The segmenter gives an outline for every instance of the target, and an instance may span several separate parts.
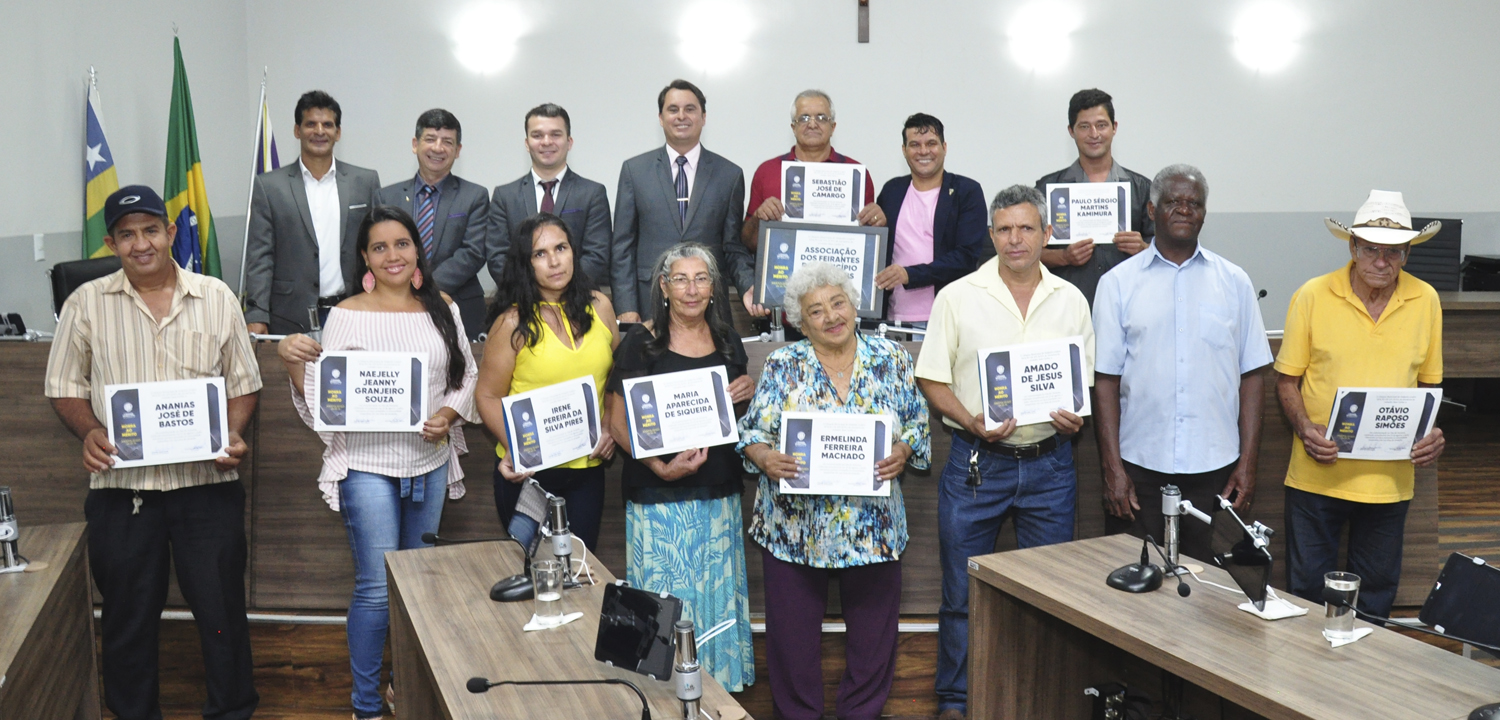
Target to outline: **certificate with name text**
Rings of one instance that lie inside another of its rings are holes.
[[[1082,336],[978,350],[978,368],[980,384],[983,393],[986,428],[991,431],[1014,417],[1018,426],[1051,422],[1051,412],[1062,409],[1083,417],[1091,414],[1090,398],[1087,386]]]
[[[592,376],[583,376],[575,379],[508,396],[502,399],[508,445],[513,466],[519,472],[531,472],[557,466],[591,454],[600,437],[599,396],[595,380]]]
[[[1096,244],[1111,243],[1116,233],[1131,230],[1131,184],[1127,182],[1101,182],[1097,183],[1059,183],[1046,185],[1046,197],[1049,211],[1047,221],[1051,224],[1052,234],[1048,244],[1067,245],[1079,240],[1090,239]]]
[[[116,449],[114,468],[123,468],[203,461],[227,456],[225,449],[228,443],[227,401],[223,377],[214,377],[189,380],[107,385],[104,389],[108,405],[107,427],[110,442]]]
[[[798,472],[794,478],[780,480],[780,493],[889,497],[891,483],[879,479],[875,472],[875,464],[890,454],[897,425],[890,415],[804,412],[783,412],[781,420],[780,452],[791,456],[797,462]]]
[[[782,185],[780,198],[784,208],[783,221],[829,224],[858,225],[858,212],[868,202],[863,198],[867,170],[863,165],[846,163],[784,161],[781,163]]]
[[[317,362],[315,370],[316,383],[315,430],[321,432],[420,432],[429,416],[427,385],[428,353],[411,353],[356,351],[325,352]]]
[[[732,405],[728,392],[728,370],[722,366],[640,377],[622,381],[633,457],[638,459],[737,442],[739,438]]]
[[[1337,389],[1325,436],[1337,444],[1339,458],[1371,460],[1410,460],[1412,447],[1432,430],[1442,396],[1442,388],[1341,388]]]

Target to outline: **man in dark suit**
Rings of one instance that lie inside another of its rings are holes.
[[[930,115],[919,113],[908,116],[903,128],[903,153],[912,174],[887,181],[877,199],[891,227],[886,256],[891,263],[876,276],[876,285],[888,291],[884,318],[925,327],[938,289],[974,271],[985,252],[987,233],[986,203],[983,190],[977,181],[945,171],[946,143],[942,121]]]
[[[433,109],[423,113],[417,120],[412,148],[420,167],[414,177],[379,190],[379,204],[397,206],[410,213],[416,221],[421,236],[420,240],[435,282],[452,297],[459,307],[466,333],[472,340],[487,329],[483,325],[485,314],[484,292],[477,275],[486,262],[487,193],[483,187],[452,174],[451,170],[461,151],[461,126],[454,114],[442,109]]]
[[[515,232],[524,221],[540,211],[559,215],[580,247],[575,249],[584,272],[594,284],[607,290],[610,280],[611,221],[606,188],[601,184],[583,177],[567,166],[567,158],[573,143],[570,118],[565,108],[552,103],[545,103],[529,110],[524,119],[525,143],[532,162],[532,170],[515,181],[495,187],[490,203],[487,236],[490,272],[496,283],[500,282],[508,248]]]
[[[622,165],[616,199],[612,274],[613,302],[621,322],[638,322],[650,316],[645,304],[649,301],[653,264],[666,249],[684,241],[706,245],[714,255],[723,276],[731,280],[744,295],[745,306],[755,312],[759,307],[752,304],[753,262],[740,237],[744,205],[745,182],[742,168],[701,146],[700,139],[706,116],[706,103],[702,91],[687,80],[673,80],[658,96],[659,121],[665,133],[666,146],[629,159]]]
[[[305,92],[294,109],[294,134],[302,146],[298,162],[254,178],[245,263],[244,312],[250,333],[286,334],[310,331],[314,313],[320,326],[330,308],[360,286],[354,275],[356,238],[359,227],[370,206],[376,202],[380,186],[377,172],[334,160],[334,146],[341,136],[341,108],[325,91]]]
[[[1155,233],[1155,226],[1147,210],[1151,180],[1145,176],[1123,167],[1112,159],[1112,141],[1118,128],[1111,96],[1099,89],[1085,89],[1074,94],[1070,100],[1068,131],[1079,151],[1078,159],[1068,167],[1038,179],[1035,187],[1046,195],[1046,185],[1054,183],[1130,182],[1131,230],[1115,233],[1112,238],[1084,238],[1065,246],[1054,246],[1043,250],[1042,261],[1051,272],[1078,287],[1092,305],[1100,278],[1114,267],[1147,247]]]

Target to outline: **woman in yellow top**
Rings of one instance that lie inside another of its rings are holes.
[[[516,471],[508,454],[502,398],[591,374],[602,394],[612,367],[613,347],[620,342],[616,317],[608,297],[597,291],[579,268],[579,255],[567,225],[557,215],[542,213],[525,220],[511,241],[489,321],[490,326],[475,393],[476,404],[486,426],[501,440],[495,450],[500,459],[494,478],[495,501],[502,526],[509,528],[525,481],[534,473]],[[614,441],[601,421],[599,441],[590,455],[534,474],[544,490],[566,499],[571,531],[591,549],[596,546],[604,499],[604,462],[613,455]],[[602,405],[594,409],[602,419]]]

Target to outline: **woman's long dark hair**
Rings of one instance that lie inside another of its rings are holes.
[[[581,255],[578,246],[567,225],[556,214],[540,213],[524,220],[511,239],[495,298],[488,313],[486,324],[492,326],[498,317],[513,307],[517,310],[518,322],[511,339],[512,347],[518,351],[524,347],[535,347],[543,337],[543,321],[539,306],[543,300],[531,262],[536,234],[545,226],[557,227],[564,235],[573,255],[573,272],[568,286],[561,292],[560,303],[563,315],[580,338],[590,330],[593,320],[590,310],[593,300],[593,284],[580,267]]]
[[[441,334],[448,352],[447,389],[451,391],[461,387],[465,373],[465,362],[460,343],[465,340],[459,337],[456,323],[448,306],[443,300],[422,247],[420,231],[411,216],[398,206],[376,205],[367,213],[358,230],[355,277],[362,279],[369,269],[363,255],[369,246],[371,228],[377,223],[391,221],[400,223],[407,231],[416,248],[417,268],[425,279],[422,288],[411,288],[411,293],[421,301],[429,317]]]
[[[671,323],[670,310],[661,286],[668,280],[672,265],[677,261],[689,258],[697,258],[704,262],[712,282],[711,305],[705,309],[705,316],[716,351],[729,365],[733,360],[733,352],[729,339],[735,331],[727,317],[727,296],[717,262],[712,253],[706,246],[696,243],[681,243],[666,250],[656,261],[651,288],[652,329],[655,336],[644,345],[647,356],[653,360],[669,349],[671,341]]]

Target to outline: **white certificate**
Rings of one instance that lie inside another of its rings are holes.
[[[844,163],[783,161],[781,198],[784,208],[783,220],[793,222],[857,225],[859,212],[865,203],[863,196],[867,169],[863,165]]]
[[[1113,242],[1115,233],[1131,230],[1131,185],[1127,182],[1102,182],[1098,183],[1068,183],[1046,184],[1046,191],[1052,235],[1048,243],[1066,245],[1082,239],[1092,239],[1096,244]]]
[[[513,467],[521,473],[550,468],[591,454],[598,442],[600,431],[598,390],[593,376],[582,377],[502,398],[506,430]]]
[[[623,381],[633,454],[637,459],[737,442],[738,435],[728,391],[728,370],[723,366],[647,376]]]
[[[875,472],[875,463],[890,455],[896,424],[890,415],[805,412],[783,412],[780,451],[797,460],[798,472],[795,478],[780,480],[780,492],[787,494],[814,494],[889,497],[891,483],[879,480]]]
[[[201,461],[227,456],[225,449],[228,443],[227,401],[223,377],[190,380],[108,385],[104,388],[109,408],[108,429],[110,442],[117,450],[115,468],[124,468]]]
[[[1374,460],[1410,460],[1412,446],[1428,433],[1433,426],[1442,396],[1442,388],[1343,388],[1337,390],[1325,437],[1337,443],[1339,458]]]
[[[325,352],[316,363],[317,404],[314,430],[322,432],[420,432],[429,415],[427,385],[428,353],[409,353],[354,351]]]
[[[986,429],[993,430],[1013,417],[1020,426],[1052,421],[1049,414],[1057,410],[1068,410],[1079,416],[1091,415],[1090,401],[1083,364],[1083,337],[1076,336],[1054,340],[978,350],[978,370],[983,394]]]

